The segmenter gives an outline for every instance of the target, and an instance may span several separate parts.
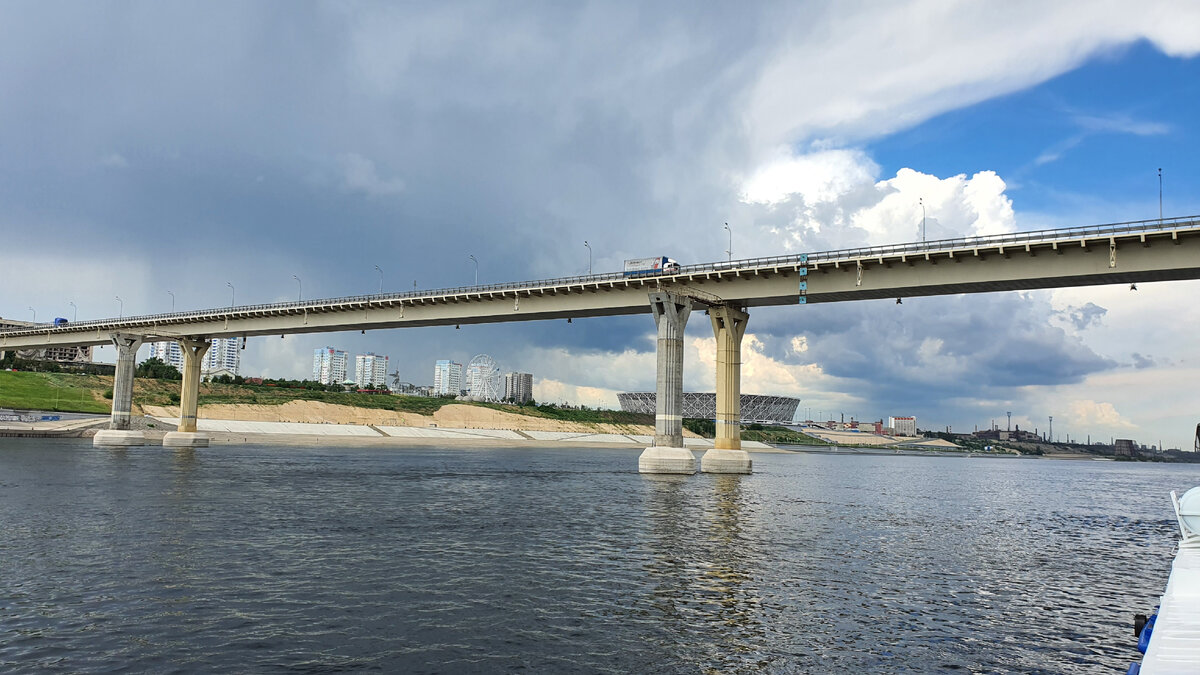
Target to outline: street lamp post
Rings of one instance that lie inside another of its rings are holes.
[[[473,262],[475,267],[475,286],[478,286],[478,274],[479,266],[478,261],[474,255],[469,255],[468,257],[469,261]]]
[[[379,286],[379,294],[382,294],[383,282],[383,272],[379,265],[375,265],[374,268],[379,274],[380,279]]]
[[[1162,169],[1160,168],[1158,169],[1159,191],[1159,197],[1160,225],[1161,225],[1163,218],[1162,197],[1163,193],[1162,184]]]
[[[172,314],[175,310],[175,296],[173,292],[174,291],[167,290],[167,293],[170,295],[171,299],[171,308]]]
[[[296,275],[292,275],[292,278],[298,282],[298,301],[302,301],[302,283],[300,278]]]
[[[588,251],[588,275],[590,276],[592,273],[592,250],[587,240],[585,240],[584,244]]]
[[[732,233],[730,228],[727,222],[724,225],[724,229],[728,232],[729,236],[729,245],[727,251],[727,260],[731,262],[732,248]]]
[[[72,321],[77,323],[77,308],[76,303],[72,302],[74,301],[69,301],[69,305],[73,307],[73,317]]]
[[[123,301],[119,296],[115,296],[115,297],[119,304],[119,318],[123,318]]]
[[[926,242],[926,212],[925,208],[923,204],[923,197],[919,199],[919,203],[921,207],[922,211],[922,242]]]
[[[231,308],[235,306],[235,300],[236,290],[234,286],[231,282],[227,282],[227,286],[231,289],[231,302],[230,306]]]
[[[37,324],[36,317],[36,311],[35,309],[31,307],[27,307],[33,314],[33,323]]]

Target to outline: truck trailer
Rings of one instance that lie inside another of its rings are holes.
[[[666,256],[658,256],[649,258],[630,259],[624,261],[624,276],[628,277],[635,276],[654,276],[679,273],[680,267],[678,262]]]

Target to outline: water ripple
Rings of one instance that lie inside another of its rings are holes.
[[[636,474],[636,453],[623,450],[450,449],[345,449],[215,448],[174,453],[151,447],[115,453],[67,443],[0,438],[0,670],[20,672],[192,671],[485,673],[510,671],[612,673],[972,672],[1071,673],[1121,670],[1137,656],[1129,636],[1130,614],[1151,608],[1165,581],[1175,536],[1167,493],[1200,483],[1200,471],[1191,467],[884,456],[777,455],[757,457],[755,476],[648,477]]]

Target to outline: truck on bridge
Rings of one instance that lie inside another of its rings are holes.
[[[659,256],[655,257],[624,260],[624,277],[655,276],[666,274],[674,274],[680,272],[680,266],[678,262],[666,256]]]

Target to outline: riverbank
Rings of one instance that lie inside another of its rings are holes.
[[[425,426],[315,422],[292,422],[203,418],[198,421],[198,430],[209,438],[210,445],[254,444],[321,447],[445,446],[579,448],[587,447],[644,448],[653,444],[652,428],[574,423],[546,424],[544,420],[530,426],[555,427],[559,428],[496,428],[483,425],[486,416],[469,419],[471,426],[451,426],[432,422]],[[54,419],[59,415],[25,412],[25,421],[0,421],[0,436],[57,438],[68,437],[90,437],[108,424],[109,417],[77,415],[72,419]],[[178,417],[133,416],[130,421],[132,428],[143,432],[148,445],[161,444],[164,434],[177,428]],[[695,451],[704,451],[713,446],[712,440],[690,435],[684,439],[685,446]],[[764,443],[744,440],[743,448],[751,452],[788,452]],[[463,412],[449,411],[440,419],[464,421]],[[521,421],[504,418],[491,418],[511,423]]]

